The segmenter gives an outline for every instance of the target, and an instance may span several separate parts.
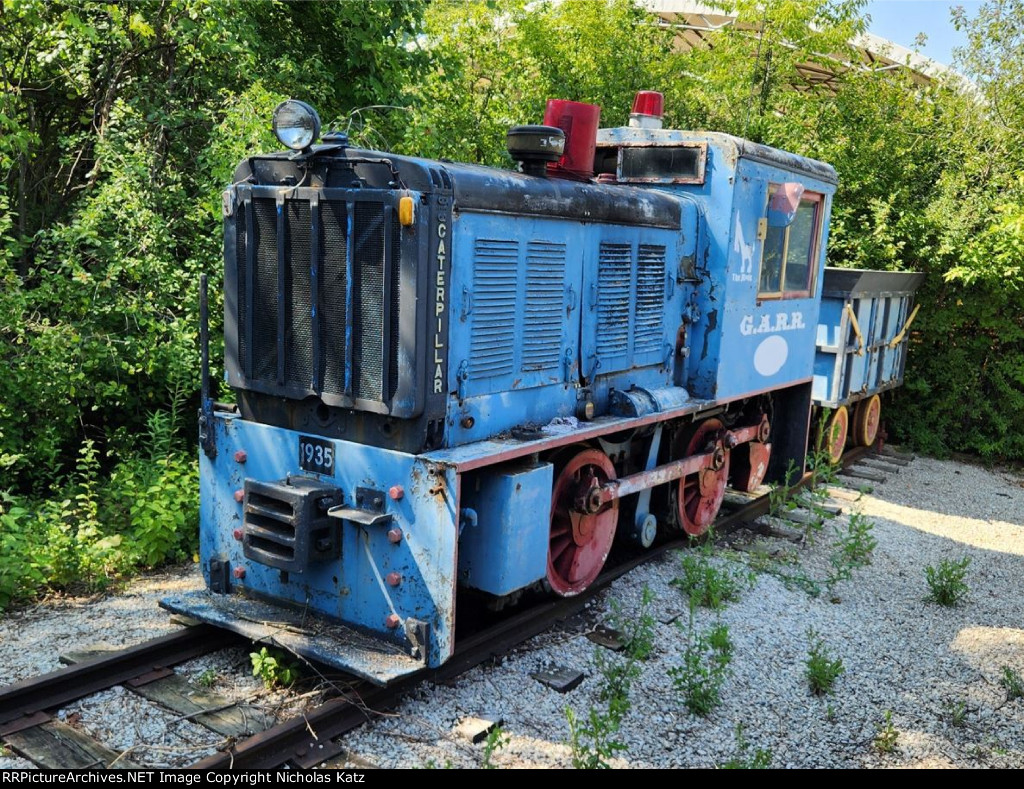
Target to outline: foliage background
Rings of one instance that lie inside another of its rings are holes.
[[[667,125],[730,132],[831,162],[840,174],[829,252],[831,265],[927,271],[905,385],[888,411],[890,433],[931,453],[964,451],[992,461],[1024,459],[1024,0],[990,0],[976,17],[955,16],[970,42],[954,65],[973,82],[945,79],[921,89],[898,71],[851,67],[835,79],[834,90],[808,89],[795,67],[801,62],[858,63],[847,42],[865,27],[861,0],[739,0],[725,3],[740,21],[713,34],[713,48],[681,53],[672,49],[673,32],[627,0],[545,2],[248,2],[197,0],[107,3],[3,0],[0,32],[0,492],[0,608],[45,586],[100,585],[135,568],[191,554],[196,530],[195,412],[199,385],[196,286],[201,271],[219,291],[219,193],[244,153],[275,147],[266,122],[275,103],[289,95],[307,99],[367,146],[509,167],[503,135],[510,124],[537,121],[552,96],[601,103],[605,126],[625,122],[634,90],[650,86],[666,92]]]

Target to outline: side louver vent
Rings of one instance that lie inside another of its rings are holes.
[[[665,275],[666,251],[665,246],[659,246],[639,244],[636,286],[634,337],[634,354],[660,351],[663,343],[665,306]]]
[[[632,250],[630,244],[602,243],[599,250],[597,321],[597,344],[602,355],[613,356],[628,353],[631,283],[633,272]]]
[[[598,374],[661,363],[664,357],[666,293],[666,247],[662,245],[603,242],[600,246],[596,287],[596,354],[600,363],[597,368]]]
[[[566,249],[565,244],[542,241],[530,241],[527,247],[526,266],[526,284],[522,357],[521,369],[525,372],[556,369],[560,363],[562,324],[565,318],[564,306]]]
[[[471,297],[472,333],[469,372],[473,377],[483,378],[509,374],[514,370],[514,332],[516,316],[517,284],[519,243],[515,241],[506,240],[480,239],[475,242],[474,255],[473,290]]]

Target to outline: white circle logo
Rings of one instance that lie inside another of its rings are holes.
[[[773,335],[764,339],[757,348],[754,355],[754,366],[758,373],[764,376],[772,376],[780,370],[788,358],[788,344],[782,335]]]

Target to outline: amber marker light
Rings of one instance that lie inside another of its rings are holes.
[[[399,201],[399,209],[398,211],[399,221],[402,226],[408,227],[414,224],[414,201],[413,197],[407,195],[401,197]]]

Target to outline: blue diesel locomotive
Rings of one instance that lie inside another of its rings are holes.
[[[660,93],[640,93],[628,127],[598,130],[598,108],[573,102],[550,101],[544,125],[510,129],[507,145],[521,172],[357,149],[342,134],[320,131],[315,111],[299,101],[283,102],[274,115],[275,134],[290,151],[248,157],[223,197],[225,376],[238,405],[205,403],[201,420],[201,563],[206,587],[162,601],[165,607],[263,640],[267,638],[381,684],[446,661],[455,649],[456,598],[467,593],[504,603],[531,588],[565,596],[581,593],[598,576],[617,537],[647,547],[662,533],[702,534],[717,514],[727,485],[748,491],[804,465],[811,425],[812,389],[829,215],[837,174],[826,164],[723,134],[662,129]]]

